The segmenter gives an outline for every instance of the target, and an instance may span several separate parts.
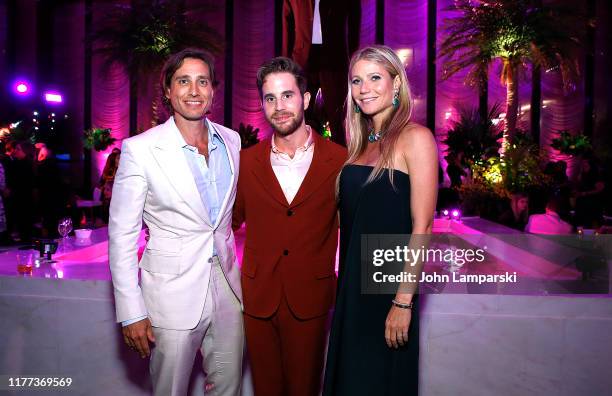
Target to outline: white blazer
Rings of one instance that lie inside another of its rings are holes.
[[[141,134],[123,141],[119,167],[115,178],[110,207],[109,232],[109,259],[114,289],[117,319],[118,323],[148,314],[153,326],[181,330],[194,328],[200,319],[207,293],[214,244],[227,280],[238,300],[242,301],[239,271],[236,258],[234,237],[231,227],[232,208],[234,204],[239,165],[240,136],[234,131],[213,123],[226,144],[232,173],[232,179],[215,224],[211,223],[181,146],[180,134],[172,116],[168,121]],[[140,263],[137,258],[137,244],[143,220],[149,228],[150,237]],[[139,287],[138,267],[142,269]]]

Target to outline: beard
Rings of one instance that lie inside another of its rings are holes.
[[[278,135],[283,136],[288,136],[292,134],[299,128],[302,123],[304,119],[304,112],[300,111],[295,117],[288,122],[280,126],[275,124],[274,115],[270,118],[266,117],[272,128]],[[280,113],[283,115],[289,115],[289,113]]]

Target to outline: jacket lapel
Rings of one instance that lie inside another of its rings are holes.
[[[151,147],[152,155],[158,163],[163,173],[175,190],[192,210],[212,228],[212,225],[207,212],[197,188],[193,175],[182,150],[178,136],[179,132],[172,117],[164,125],[159,138]]]
[[[271,196],[282,205],[288,207],[289,205],[271,165],[270,155],[271,149],[271,138],[268,138],[256,147],[253,149],[257,150],[254,157],[255,159],[253,168],[250,170],[262,185],[265,191],[268,191]]]
[[[317,190],[321,184],[327,180],[331,176],[335,170],[332,160],[331,153],[327,150],[326,143],[323,138],[314,131],[313,130],[314,146],[314,150],[312,162],[306,175],[295,197],[290,206],[294,207],[298,205],[308,198],[311,194]]]

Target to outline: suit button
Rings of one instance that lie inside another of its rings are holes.
[[[287,256],[289,253],[289,251],[288,250],[284,250],[283,253],[283,255]]]
[[[288,211],[287,209],[287,216],[292,216],[294,214],[293,210],[289,209]]]

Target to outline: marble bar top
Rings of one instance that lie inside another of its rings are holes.
[[[35,250],[24,251],[32,254],[33,268],[32,273],[27,275],[21,274],[17,271],[17,255],[25,252],[14,247],[0,249],[0,281],[4,277],[62,279],[64,280],[99,281],[111,281],[111,275],[108,260],[108,231],[107,226],[93,230],[89,240],[78,240],[73,236],[67,237],[65,242],[60,242],[58,250],[53,256],[54,264],[36,262],[40,254]],[[245,232],[244,228],[235,233],[235,238],[238,249],[237,256],[241,263]],[[144,229],[140,235],[138,242],[140,256],[146,245]]]
[[[110,281],[111,277],[108,261],[108,229],[104,227],[93,230],[91,238],[87,240],[79,240],[72,236],[68,237],[63,241],[59,240],[58,251],[52,256],[54,263],[47,263],[39,261],[39,252],[35,250],[20,250],[16,248],[6,249],[0,252],[0,277],[43,278],[73,280]],[[18,254],[31,254],[33,269],[31,274],[20,274],[17,270],[17,258]],[[138,242],[141,251],[145,245],[145,235],[143,230]]]
[[[499,268],[510,271],[516,271],[531,278],[539,278],[564,280],[579,279],[580,274],[571,263],[576,254],[570,249],[534,235],[528,235],[480,218],[465,218],[460,221],[444,219],[435,219],[433,228],[434,234],[452,234],[475,246],[490,245],[490,253],[496,256]],[[32,274],[24,275],[17,272],[17,255],[25,251],[13,248],[0,251],[0,283],[4,277],[30,279],[51,279],[110,282],[111,278],[108,262],[108,229],[104,227],[93,230],[90,240],[84,241],[69,237],[61,243],[57,253],[53,257],[55,263],[34,263]],[[241,262],[245,233],[243,228],[235,233],[238,261]],[[533,254],[537,250],[542,251],[559,251],[559,249],[566,249],[561,256],[565,261],[561,263],[558,258],[547,258],[545,253]],[[139,254],[146,245],[144,230],[139,237]],[[39,252],[31,250],[32,256],[37,259]],[[515,237],[517,242],[513,242]]]

